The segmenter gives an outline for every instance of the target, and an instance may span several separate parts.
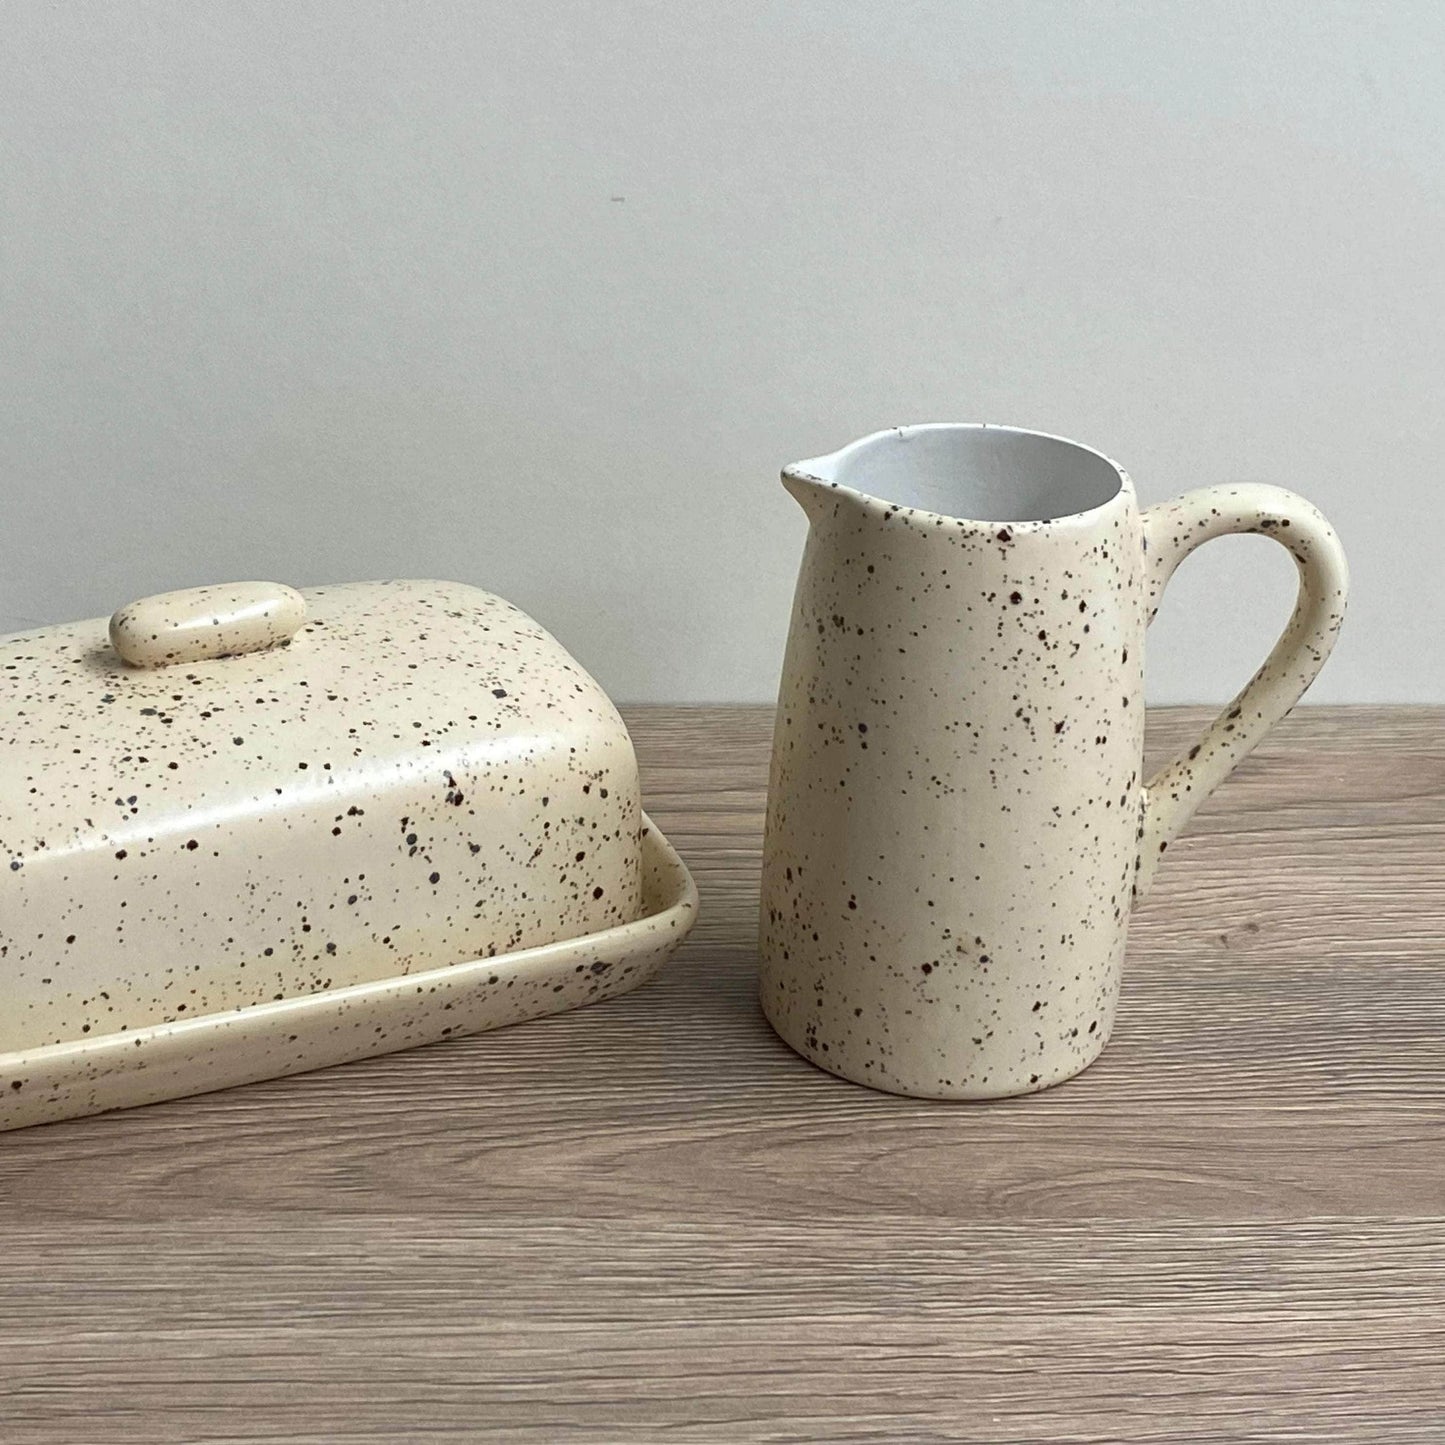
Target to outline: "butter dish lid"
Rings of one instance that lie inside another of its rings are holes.
[[[98,618],[0,639],[0,979],[27,1040],[74,1035],[35,1026],[41,1014],[110,1029],[282,997],[581,935],[637,916],[641,809],[635,758],[622,720],[600,687],[548,633],[512,603],[462,583],[395,580],[304,589],[252,582],[161,595]]]

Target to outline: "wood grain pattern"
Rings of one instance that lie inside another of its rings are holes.
[[[275,1083],[0,1138],[0,1442],[360,1442],[449,1440],[1178,1442],[1202,1440],[1437,1442],[1445,1439],[1445,709],[1302,709],[1225,785],[1174,848],[1134,926],[1124,1002],[1113,1044],[1081,1078],[1040,1096],[985,1105],[937,1105],[872,1094],[814,1071],[771,1037],[753,998],[755,904],[770,714],[760,709],[632,710],[651,814],[696,870],[704,912],[690,943],[656,985],[588,1012]],[[1152,714],[1151,745],[1170,752],[1202,723],[1202,711]]]

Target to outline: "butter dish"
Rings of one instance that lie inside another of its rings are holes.
[[[405,580],[297,590],[263,582],[194,589],[133,603],[114,616],[0,638],[0,1127],[13,1127],[290,1073],[551,1013],[626,991],[652,974],[690,927],[697,900],[685,867],[643,816],[636,761],[624,724],[604,692],[547,632],[509,602],[460,583]]]

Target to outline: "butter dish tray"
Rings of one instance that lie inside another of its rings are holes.
[[[580,937],[515,952],[147,1027],[0,1053],[0,1130],[11,1130],[286,1076],[545,1017],[622,995],[653,978],[687,935],[697,914],[696,885],[678,855],[645,815],[642,839],[642,915],[636,920]]]

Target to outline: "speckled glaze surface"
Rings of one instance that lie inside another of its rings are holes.
[[[412,973],[135,1029],[0,1054],[0,1131],[284,1076],[485,1031],[581,1007],[626,993],[653,978],[686,936],[697,914],[697,892],[686,867],[644,814],[641,917],[576,939]]]
[[[760,933],[762,1008],[781,1037],[819,1067],[872,1087],[921,1097],[979,1099],[1031,1092],[1075,1075],[1100,1053],[1112,1030],[1131,906],[1146,890],[1161,856],[1199,804],[1299,697],[1327,658],[1343,614],[1348,575],[1337,538],[1318,510],[1294,494],[1262,484],[1210,487],[1141,512],[1129,476],[1097,452],[1062,439],[1000,426],[933,425],[892,429],[782,473],[810,520],[781,685],[769,790]],[[1291,621],[1265,664],[1193,748],[1147,781],[1142,778],[1144,638],[1164,585],[1181,560],[1204,540],[1241,531],[1273,536],[1297,561],[1301,589]]]
[[[263,582],[194,590],[136,602],[112,617],[0,638],[0,1126],[24,1123],[289,1072],[568,1008],[639,982],[685,932],[692,908],[664,842],[652,835],[652,896],[644,900],[644,823],[632,744],[611,701],[552,637],[507,601],[459,583],[408,581],[294,590]]]

